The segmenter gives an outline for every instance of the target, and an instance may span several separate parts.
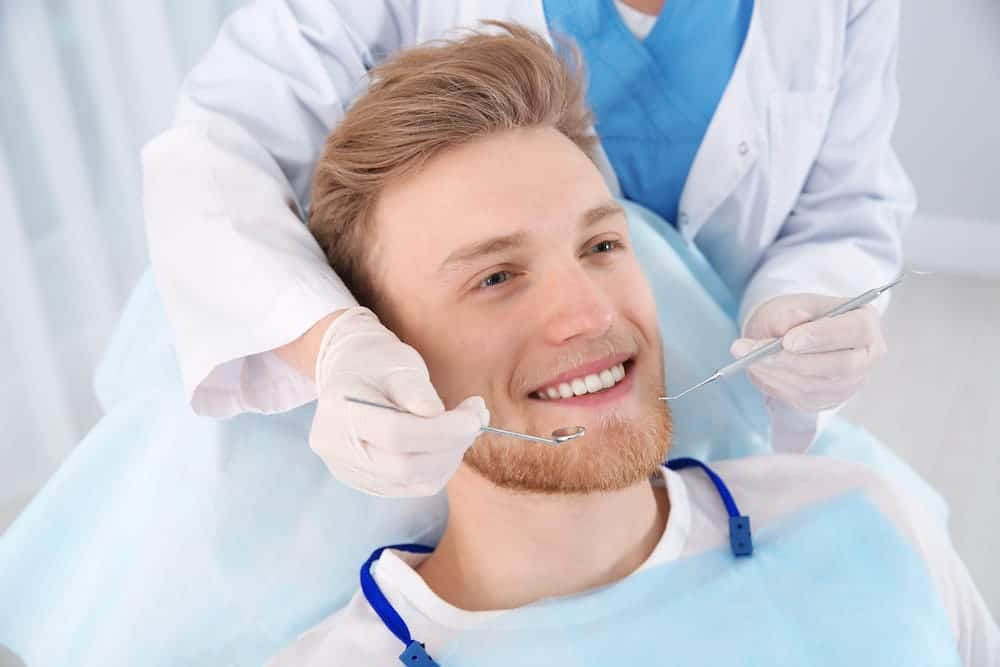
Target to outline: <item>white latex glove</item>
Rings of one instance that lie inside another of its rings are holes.
[[[402,342],[367,308],[356,307],[348,310],[333,321],[323,337],[317,361],[316,371],[319,399],[310,434],[310,447],[321,457],[332,474],[342,482],[372,495],[399,497],[427,496],[439,492],[455,472],[465,452],[489,421],[489,413],[481,396],[470,397],[448,412],[431,383],[426,365],[417,350]],[[346,395],[393,405],[414,414],[405,414],[344,401]]]
[[[873,364],[887,351],[878,313],[871,305],[831,318],[808,323],[810,319],[822,314],[847,301],[847,299],[811,294],[794,294],[774,298],[757,307],[744,325],[743,336],[732,344],[731,353],[737,358],[784,334],[783,350],[747,368],[749,378],[763,392],[803,412],[816,412],[840,405],[860,388]]]

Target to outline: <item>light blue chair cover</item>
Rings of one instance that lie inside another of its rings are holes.
[[[246,415],[222,421],[196,417],[185,403],[166,319],[149,273],[136,286],[97,373],[95,387],[106,414],[0,540],[0,640],[32,666],[256,665],[346,602],[358,585],[358,568],[375,547],[388,543],[437,541],[446,511],[444,496],[414,500],[377,499],[354,491],[332,479],[306,442],[313,406],[274,416]],[[652,213],[628,203],[633,243],[655,291],[664,343],[668,387],[688,387],[728,360],[728,346],[738,333],[733,319],[737,303],[699,253]],[[713,384],[673,406],[676,433],[671,455],[716,459],[769,452],[767,416],[760,396],[744,377]],[[932,489],[862,429],[837,420],[815,444],[814,451],[870,464],[899,479],[943,516],[944,504]]]

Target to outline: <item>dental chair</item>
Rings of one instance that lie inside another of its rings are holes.
[[[306,443],[313,405],[273,416],[245,415],[222,421],[195,416],[186,403],[166,321],[151,275],[147,273],[134,290],[96,374],[96,391],[106,413],[0,540],[0,641],[32,667],[58,666],[257,665],[343,604],[358,586],[358,568],[373,548],[390,542],[437,542],[447,510],[444,494],[425,499],[381,499],[358,493],[334,480]],[[639,206],[626,203],[635,250],[654,289],[663,338],[668,386],[689,387],[731,359],[727,348],[738,335],[735,317],[738,302],[703,258],[671,226]],[[768,418],[761,396],[743,375],[707,387],[672,406],[676,432],[670,455],[714,460],[770,452]],[[864,430],[835,417],[809,451],[868,464],[902,482],[945,519],[945,503],[928,485]]]

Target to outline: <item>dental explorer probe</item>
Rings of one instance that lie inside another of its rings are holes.
[[[775,354],[781,350],[784,336],[782,336],[717,370],[708,378],[675,396],[665,396],[658,399],[670,401],[678,399],[691,392],[705,385],[732,374],[765,357]],[[900,283],[908,272],[918,275],[926,275],[931,272],[911,270],[902,273],[893,281],[883,286],[869,290],[822,315],[815,317],[807,322],[813,322],[823,319],[834,317],[859,308],[878,298],[881,294]]]
[[[585,427],[581,426],[559,428],[554,430],[549,438],[522,433],[483,425],[479,430],[545,444],[552,446],[557,446],[584,436],[586,432]],[[351,396],[344,396],[346,401],[378,408],[386,409],[405,414],[413,414],[397,407]]]

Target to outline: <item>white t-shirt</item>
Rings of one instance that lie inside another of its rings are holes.
[[[754,531],[805,507],[861,488],[925,561],[950,623],[959,654],[966,666],[1000,665],[1000,632],[936,518],[927,515],[920,503],[896,493],[876,474],[858,465],[826,458],[789,454],[745,458],[711,464],[732,493],[742,513],[751,516]],[[363,667],[396,664],[404,647],[376,615],[360,590],[351,601],[271,659],[270,667],[311,666],[342,664]],[[456,608],[435,595],[413,568],[427,556],[386,550],[372,568],[372,574],[385,596],[405,621],[413,637],[424,643],[431,657],[458,634],[508,612],[504,610],[471,612]],[[652,480],[665,485],[670,501],[670,513],[664,533],[650,556],[635,572],[671,561],[687,558],[729,543],[728,516],[717,491],[701,470],[691,469],[676,472],[664,468],[662,478]]]

